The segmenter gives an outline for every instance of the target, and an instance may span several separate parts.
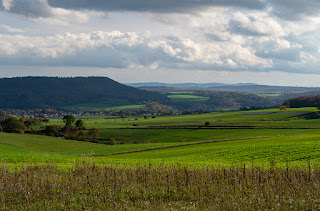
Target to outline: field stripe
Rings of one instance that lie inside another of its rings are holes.
[[[112,153],[105,155],[92,155],[92,157],[99,157],[116,155],[125,154],[129,154],[133,153],[149,151],[156,150],[181,147],[187,146],[204,144],[220,142],[233,141],[246,140],[257,139],[274,138],[285,137],[283,136],[260,136],[258,137],[250,137],[233,139],[229,139],[211,140],[203,141],[190,143],[175,145],[173,145],[161,147],[152,148],[144,149],[137,150],[127,151]]]

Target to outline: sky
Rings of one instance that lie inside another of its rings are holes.
[[[320,0],[164,0],[0,0],[0,77],[33,76],[106,76],[123,83],[144,82],[157,82],[180,83],[186,82],[205,83],[215,82],[226,83],[251,83],[293,86],[320,86]]]

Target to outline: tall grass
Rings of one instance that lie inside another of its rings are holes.
[[[108,166],[100,167],[92,164],[75,165],[72,169],[62,170],[53,165],[23,167],[10,172],[6,166],[2,166],[0,170],[0,205],[3,210],[101,210],[109,209],[130,210],[201,210],[205,209],[214,210],[267,210],[271,209],[280,210],[311,210],[320,206],[320,170],[284,168],[280,169],[273,167],[267,169],[255,167],[209,168],[190,168],[182,166],[172,166],[154,167],[150,165],[135,167],[118,167]]]

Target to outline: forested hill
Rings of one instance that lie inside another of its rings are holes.
[[[318,96],[304,97],[299,97],[287,100],[283,104],[288,106],[292,108],[309,107],[319,107],[320,105],[320,95],[316,95]]]
[[[68,105],[87,103],[97,103],[112,106],[135,104],[146,101],[157,101],[162,102],[166,100],[166,96],[159,94],[138,89],[121,84],[107,77],[83,77],[69,78],[47,77],[21,77],[17,78],[6,78],[0,79],[0,108],[24,109],[41,108],[61,108]]]

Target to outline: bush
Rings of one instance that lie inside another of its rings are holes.
[[[61,129],[61,127],[57,125],[48,125],[50,126],[46,126],[44,132],[46,135],[51,136],[57,136],[55,137],[59,136]]]
[[[140,140],[136,140],[132,143],[137,144],[141,144],[150,143],[148,141]]]
[[[204,125],[206,126],[210,126],[210,122],[208,121],[206,121]]]
[[[264,118],[259,121],[273,121],[273,120],[268,118]]]
[[[182,143],[189,141],[184,137],[180,137],[180,142],[184,142]]]
[[[284,111],[288,110],[288,106],[284,105],[283,105],[279,107],[279,110]]]
[[[137,124],[133,124],[133,126],[140,126]]]
[[[88,141],[86,142],[91,141],[87,139],[82,137],[81,137],[79,137],[78,140],[81,141]]]
[[[116,145],[116,140],[113,138],[111,138],[109,142],[110,145]]]
[[[81,130],[79,131],[78,132],[78,136],[82,136],[85,135],[85,132]]]
[[[78,140],[79,138],[75,132],[71,132],[67,134],[66,134],[65,138],[71,140]]]

